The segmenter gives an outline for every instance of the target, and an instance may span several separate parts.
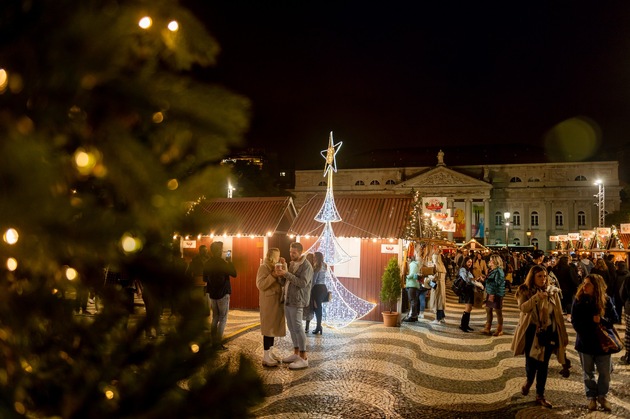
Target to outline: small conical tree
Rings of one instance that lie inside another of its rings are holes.
[[[380,297],[381,301],[391,312],[395,311],[398,299],[401,295],[402,286],[401,281],[401,271],[396,257],[392,257],[389,261],[382,276],[382,281],[380,293]]]

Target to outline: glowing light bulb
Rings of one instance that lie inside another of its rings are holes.
[[[173,20],[174,21],[169,22],[168,26],[167,26],[170,31],[174,32],[178,31],[179,27],[179,25],[177,21]]]
[[[19,236],[18,232],[14,228],[10,228],[4,233],[3,238],[6,243],[10,245],[17,243]]]
[[[138,24],[140,28],[145,29],[147,29],[151,27],[152,25],[152,20],[150,17],[146,16],[142,18],[141,18]]]

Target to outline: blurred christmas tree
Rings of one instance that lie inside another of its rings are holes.
[[[175,1],[55,0],[5,0],[0,9],[0,227],[3,236],[0,251],[0,417],[145,418],[242,417],[261,396],[261,384],[251,364],[245,358],[223,367],[204,334],[205,319],[195,304],[179,304],[187,296],[183,274],[173,264],[170,249],[173,232],[183,231],[184,203],[200,196],[224,195],[226,172],[215,164],[229,146],[238,144],[248,126],[248,101],[220,87],[200,83],[190,76],[191,70],[214,65],[220,47],[195,17]],[[145,341],[142,324],[128,324],[124,290],[116,286],[103,288],[104,309],[93,318],[75,316],[69,294],[102,287],[105,266],[158,290],[168,284],[181,311],[176,332],[161,340]]]

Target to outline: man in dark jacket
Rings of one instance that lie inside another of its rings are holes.
[[[223,249],[223,243],[215,240],[210,247],[210,257],[204,265],[204,276],[207,282],[207,291],[209,295],[212,314],[212,319],[211,332],[213,344],[217,349],[223,350],[227,349],[222,344],[222,339],[227,320],[231,290],[231,286],[230,277],[236,277],[236,271],[229,254],[224,261],[222,257]]]

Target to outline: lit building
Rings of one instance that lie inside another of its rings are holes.
[[[621,201],[620,197],[619,166],[618,161],[557,163],[467,165],[448,167],[444,162],[444,153],[439,152],[437,166],[360,169],[339,169],[335,177],[335,191],[339,194],[409,194],[415,190],[423,197],[443,197],[458,227],[456,231],[448,234],[448,239],[462,242],[475,238],[481,243],[492,245],[506,242],[506,226],[504,213],[509,212],[508,241],[510,245],[535,245],[543,249],[552,249],[548,236],[564,235],[598,227],[597,186],[594,181],[601,180],[606,188],[605,207],[607,214],[619,210]],[[298,211],[314,195],[326,193],[326,181],[320,170],[295,170],[295,187],[292,191]]]

